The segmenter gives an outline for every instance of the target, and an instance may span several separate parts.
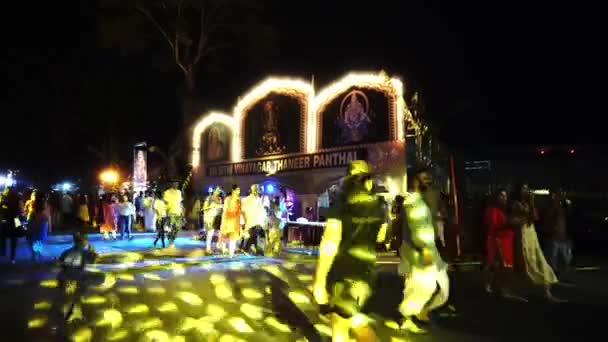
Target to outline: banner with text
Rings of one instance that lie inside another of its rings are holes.
[[[350,161],[366,158],[366,150],[365,148],[347,150],[294,156],[278,157],[275,159],[255,160],[238,163],[229,164],[211,165],[206,168],[206,175],[211,177],[236,176],[262,174],[271,174],[288,171],[292,171],[324,168],[345,167]]]

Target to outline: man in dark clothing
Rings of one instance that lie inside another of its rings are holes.
[[[17,246],[19,237],[23,236],[19,229],[24,219],[23,210],[19,194],[11,187],[5,189],[0,206],[2,213],[2,218],[0,230],[0,254],[5,257],[6,253],[6,239],[9,239],[10,243],[10,253],[11,263],[15,264]]]
[[[555,272],[560,276],[569,271],[569,267],[572,259],[572,252],[571,241],[567,231],[566,222],[566,218],[569,205],[567,199],[565,199],[560,189],[552,189],[550,192],[551,204],[547,213],[545,224],[545,231],[547,238],[545,245],[545,255],[548,262]]]
[[[76,312],[82,313],[78,304],[82,295],[91,281],[90,275],[85,272],[86,265],[95,261],[97,254],[92,246],[88,242],[86,235],[79,232],[73,234],[73,246],[62,253],[58,260],[60,268],[60,272],[58,273],[59,291],[58,297],[53,305],[53,310],[56,315],[62,318],[59,322],[63,325],[71,320]]]
[[[313,292],[317,303],[328,306],[332,316],[333,341],[348,341],[351,329],[358,341],[378,341],[375,333],[369,325],[369,320],[364,313],[366,301],[371,297],[376,280],[376,244],[385,240],[387,226],[385,212],[380,202],[371,190],[373,185],[369,167],[364,161],[357,160],[351,163],[340,194],[330,209],[327,222],[320,247],[320,252]]]

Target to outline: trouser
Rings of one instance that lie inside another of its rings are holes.
[[[175,215],[171,215],[166,219],[168,219],[168,223],[170,227],[170,230],[168,236],[169,243],[173,243],[177,237],[182,220],[181,221],[181,216]]]
[[[253,227],[250,227],[248,230],[249,237],[247,239],[243,248],[244,252],[249,252],[252,246],[256,247],[255,248],[255,253],[258,255],[263,255],[264,251],[264,232],[261,226],[257,225]]]
[[[281,251],[281,245],[282,241],[281,240],[283,232],[284,231],[277,227],[271,227],[268,231],[267,244],[265,256],[278,256]]]
[[[206,236],[206,244],[205,246],[207,251],[210,252],[212,248],[212,240],[215,233],[214,224],[215,220],[216,222],[215,218],[211,218],[205,222]],[[219,246],[219,242],[218,240],[218,244]]]
[[[163,249],[165,246],[165,227],[167,219],[168,218],[158,218],[156,222],[157,237],[154,241],[154,246],[156,246],[156,245],[160,238],[162,245]]]
[[[10,251],[10,255],[11,261],[15,261],[17,247],[18,243],[18,237],[10,230],[15,230],[14,226],[7,222],[4,222],[0,228],[0,255],[6,256],[6,240],[9,240]]]
[[[560,273],[566,271],[570,265],[572,258],[572,252],[570,243],[566,241],[561,241],[559,240],[549,239],[545,245],[545,255],[549,264],[556,273]]]
[[[447,302],[449,295],[449,278],[447,274],[447,267],[440,271],[436,265],[425,267],[421,267],[415,266],[411,267],[410,271],[406,276],[406,280],[404,292],[404,298],[400,308],[401,313],[406,317],[410,317],[420,314],[423,310],[429,312],[443,305]]]
[[[118,219],[118,223],[121,234],[121,239],[123,239],[125,234],[127,235],[127,238],[130,238],[131,234],[132,217],[130,216],[125,216],[121,215]]]

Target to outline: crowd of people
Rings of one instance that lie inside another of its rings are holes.
[[[568,278],[572,256],[572,246],[566,227],[566,217],[569,206],[569,202],[560,189],[552,189],[550,193],[550,202],[544,213],[542,220],[534,196],[526,184],[522,184],[516,188],[510,199],[506,190],[500,190],[495,193],[492,203],[484,210],[484,223],[487,232],[485,269],[486,275],[486,291],[491,293],[497,291],[500,295],[521,300],[526,299],[514,294],[512,288],[514,271],[525,276],[532,283],[543,287],[546,299],[552,302],[558,302],[562,301],[553,295],[551,289],[558,281],[558,276]],[[539,241],[536,225],[542,222],[539,231],[545,236],[544,251]]]
[[[214,237],[216,237],[215,249],[232,257],[239,246],[243,252],[258,255],[274,256],[280,254],[284,232],[284,228],[289,218],[285,200],[285,194],[280,194],[267,203],[263,199],[259,186],[254,184],[250,186],[249,194],[241,199],[241,188],[237,185],[233,185],[229,194],[224,196],[221,187],[216,187],[213,191],[204,201],[202,208],[204,227],[199,238],[206,241],[206,251],[210,254],[214,252],[213,243]]]

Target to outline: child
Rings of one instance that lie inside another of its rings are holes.
[[[80,308],[78,304],[82,295],[86,289],[87,277],[85,270],[86,264],[94,262],[97,257],[97,254],[92,246],[88,242],[86,235],[77,231],[73,236],[73,246],[67,250],[63,252],[59,258],[60,271],[58,276],[59,287],[60,291],[58,300],[55,304],[56,309],[59,303],[65,303],[61,312],[63,318],[62,323],[71,321],[74,312],[79,312]],[[76,314],[73,319],[79,318]]]

